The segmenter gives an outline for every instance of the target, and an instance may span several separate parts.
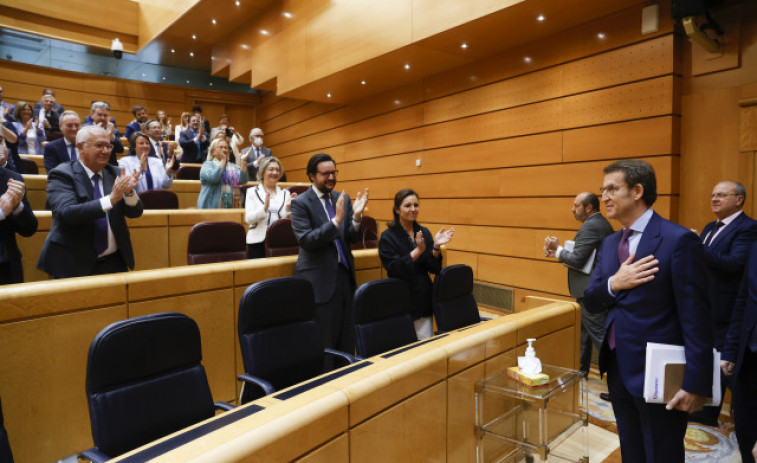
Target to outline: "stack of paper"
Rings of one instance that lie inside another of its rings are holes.
[[[647,342],[645,378],[643,396],[647,403],[667,403],[682,386],[686,360],[683,346]],[[720,353],[713,348],[713,376],[712,399],[706,402],[705,405],[719,405],[721,400],[720,371]]]
[[[582,272],[583,273],[588,275],[592,273],[593,266],[596,255],[596,249],[594,249],[589,257],[583,267],[579,268],[571,266],[565,263],[562,263],[566,266]],[[574,252],[575,246],[575,242],[571,240],[566,240],[563,247],[569,252]]]

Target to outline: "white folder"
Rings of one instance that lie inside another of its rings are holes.
[[[588,275],[592,273],[593,264],[596,256],[596,249],[594,249],[589,257],[583,267],[579,268],[570,266],[564,262],[562,263],[566,266],[582,272],[583,273]],[[564,244],[563,248],[569,252],[573,252],[575,248],[575,242],[572,240],[566,240]]]
[[[647,342],[646,363],[643,396],[647,403],[666,403],[664,396],[666,373],[666,365],[671,364],[686,364],[684,346]],[[719,406],[721,401],[720,351],[713,349],[713,366],[712,399],[705,402],[705,405]],[[676,390],[680,388],[680,383],[675,385]],[[677,379],[682,380],[682,377]]]

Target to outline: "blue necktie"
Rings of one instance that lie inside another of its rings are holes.
[[[149,168],[149,162],[146,170],[145,173],[148,190],[153,190],[154,188],[153,178]]]
[[[725,223],[719,220],[715,222],[714,227],[707,237],[705,242],[704,245],[706,246],[710,246],[715,236],[719,230],[724,224]]]
[[[107,231],[108,229],[107,214],[103,217],[95,219],[94,224],[95,225],[94,232],[94,249],[99,256],[108,247],[108,236]],[[94,174],[92,178],[94,186],[93,197],[96,201],[103,197],[99,187],[100,174]]]
[[[69,152],[70,160],[73,161],[77,159],[76,155],[75,146],[74,144],[71,144],[67,147],[69,148]]]
[[[196,144],[197,145],[198,153],[198,158],[202,163],[201,155],[202,157],[201,142],[199,138]],[[197,137],[199,133],[200,132],[194,131],[194,132],[194,136]]]
[[[341,262],[348,271],[350,268],[345,255],[341,240],[340,240],[338,236],[335,242]],[[325,201],[326,209],[330,220],[335,217],[335,211],[330,199],[330,193],[328,193],[323,196]]]

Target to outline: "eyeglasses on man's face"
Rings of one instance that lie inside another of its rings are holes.
[[[710,198],[714,200],[715,199],[723,200],[729,196],[738,196],[738,194],[734,193],[724,193],[720,192],[718,193],[714,193],[710,195]]]
[[[601,187],[600,188],[600,194],[602,194],[606,193],[610,196],[614,196],[616,194],[625,187],[627,186],[625,185],[616,185],[613,184]]]
[[[85,144],[92,146],[99,150],[107,149],[109,151],[113,149],[114,145],[109,143],[105,143],[99,142],[95,143],[85,142]]]
[[[336,177],[338,174],[338,170],[332,170],[334,171],[316,172],[320,175],[326,178],[333,177],[331,176]]]

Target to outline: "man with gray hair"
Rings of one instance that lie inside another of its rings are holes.
[[[47,173],[49,173],[58,165],[64,162],[73,161],[78,159],[78,152],[76,146],[76,137],[81,125],[80,117],[75,111],[68,110],[63,112],[59,120],[59,126],[62,133],[63,137],[49,143],[44,148],[43,156],[44,164]]]
[[[134,267],[134,257],[125,217],[134,218],[142,215],[142,204],[134,189],[138,183],[140,172],[136,170],[131,176],[108,163],[113,148],[110,139],[111,134],[101,127],[85,126],[76,134],[78,160],[63,163],[48,173],[47,197],[52,213],[52,226],[42,248],[37,267],[56,278],[62,278],[123,272]]]
[[[121,139],[121,134],[116,127],[114,120],[110,116],[110,107],[107,102],[99,101],[94,101],[91,106],[91,112],[89,116],[90,122],[85,121],[84,126],[94,125],[103,128],[107,133],[109,137],[110,143],[113,147],[111,153],[108,163],[117,167],[118,163],[117,155],[124,152],[124,148]]]
[[[247,159],[248,178],[257,178],[257,172],[261,161],[266,157],[272,157],[272,152],[270,148],[263,146],[263,138],[264,134],[261,128],[253,128],[249,134],[249,139],[253,146],[246,148],[242,151],[242,156],[248,152],[250,153]],[[286,181],[285,176],[279,181]]]
[[[753,242],[757,239],[757,222],[742,211],[746,197],[745,187],[737,181],[721,181],[714,187],[710,196],[712,210],[717,220],[709,223],[705,226],[700,236],[704,248],[709,280],[709,298],[713,323],[714,347],[722,352],[725,340],[749,251]],[[721,406],[705,406],[701,412],[691,414],[689,420],[717,427]],[[730,378],[724,375],[721,378],[721,389],[724,394],[726,386],[731,387]]]
[[[583,305],[583,294],[590,280],[591,273],[596,263],[596,256],[599,252],[603,239],[614,232],[612,225],[601,215],[599,199],[595,193],[586,192],[576,195],[571,210],[576,220],[582,223],[574,239],[573,245],[568,249],[560,245],[557,237],[545,237],[544,252],[546,257],[555,257],[568,268],[568,284],[570,295],[575,298],[581,307],[581,337],[579,370],[587,376],[591,365],[592,345],[599,351],[603,340],[604,323],[606,316],[606,312],[594,313],[588,312]]]

